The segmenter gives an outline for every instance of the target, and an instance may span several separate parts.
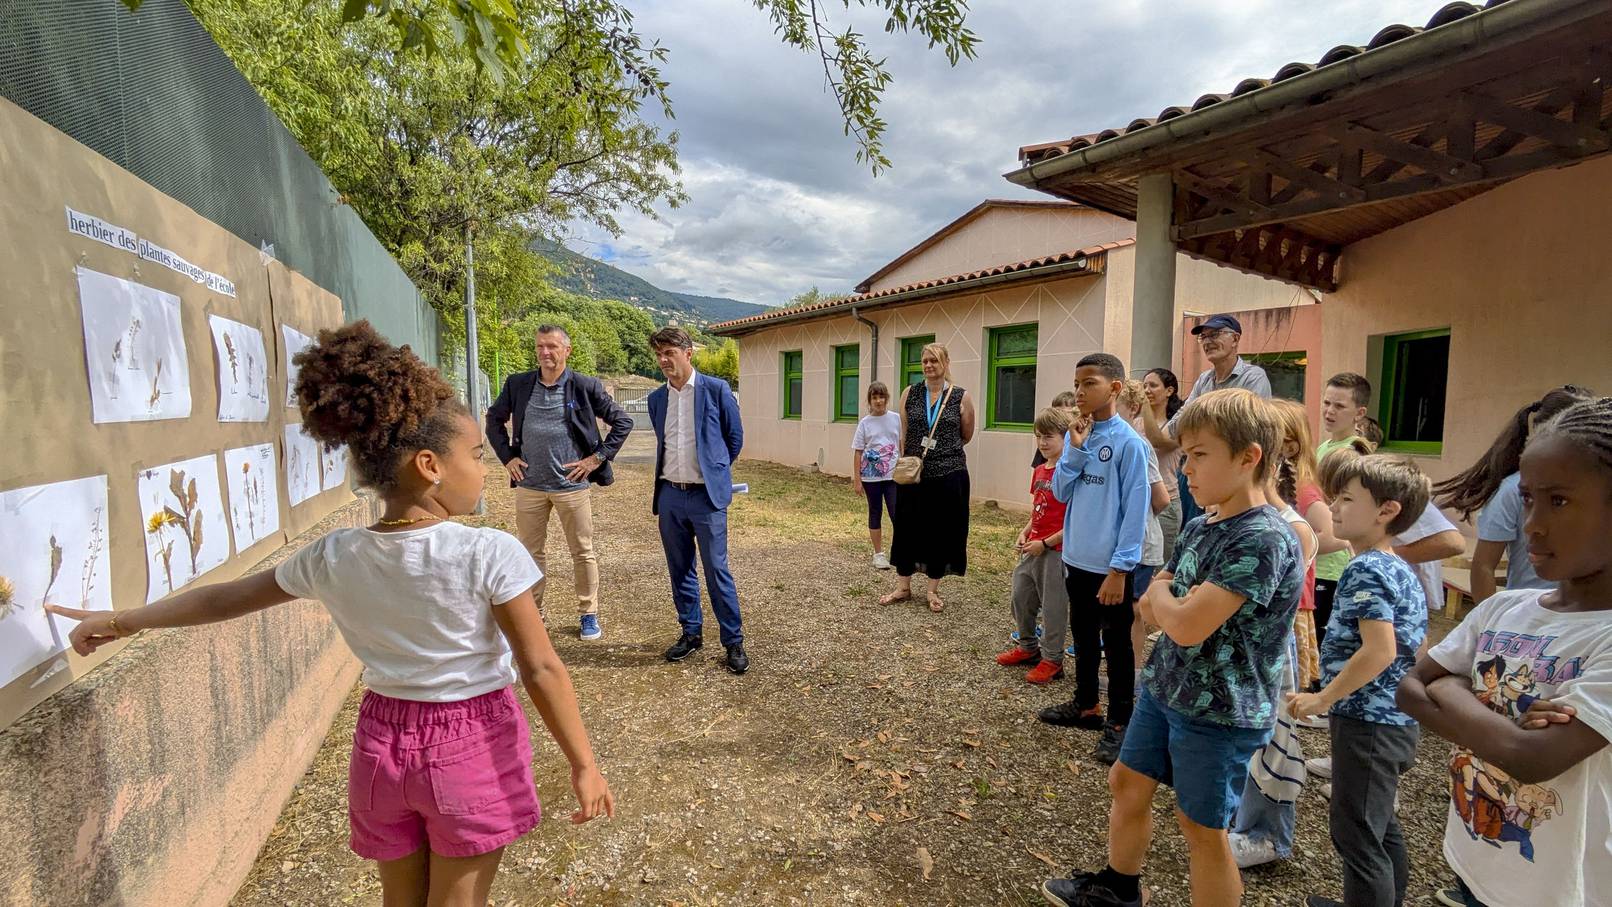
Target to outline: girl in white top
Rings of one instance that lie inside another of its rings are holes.
[[[873,566],[878,569],[888,569],[890,564],[882,543],[882,512],[887,513],[893,525],[895,518],[895,484],[892,477],[895,462],[900,454],[900,416],[888,410],[890,392],[883,382],[871,382],[866,395],[870,413],[860,420],[853,438],[853,484],[857,494],[866,498],[868,507],[868,531],[873,554]]]
[[[112,614],[49,606],[53,612],[80,621],[70,639],[80,654],[141,630],[195,625],[231,619],[301,598],[319,598],[365,669],[366,692],[355,735],[350,774],[349,814],[354,852],[378,862],[385,903],[484,904],[504,847],[535,825],[540,813],[531,772],[531,749],[525,715],[513,693],[517,665],[529,695],[571,766],[571,781],[581,807],[571,817],[574,824],[614,812],[613,798],[595,763],[568,673],[551,646],[530,590],[542,576],[521,543],[505,532],[448,521],[472,511],[485,485],[481,429],[439,374],[408,351],[388,345],[365,320],[321,335],[319,342],[295,358],[300,369],[296,389],[306,431],[320,442],[348,445],[358,477],[382,496],[385,514],[372,527],[337,529],[305,547],[272,571],[180,593],[155,604]]]
[[[1520,481],[1528,559],[1541,578],[1558,583],[1556,590],[1504,590],[1485,600],[1401,680],[1397,704],[1424,726],[1455,744],[1450,765],[1451,800],[1444,839],[1444,856],[1457,875],[1468,903],[1496,906],[1537,903],[1598,907],[1612,905],[1612,730],[1612,448],[1612,397],[1576,404],[1534,431],[1520,459]]]

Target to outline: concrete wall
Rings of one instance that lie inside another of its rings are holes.
[[[1322,357],[1322,305],[1312,303],[1306,305],[1232,312],[1244,329],[1238,352],[1245,358],[1258,361],[1260,354],[1290,353],[1297,352],[1306,354],[1303,400],[1310,415],[1311,431],[1319,431],[1319,406],[1326,379],[1332,372],[1325,368]],[[1189,331],[1208,317],[1204,315],[1183,318],[1177,340],[1182,351],[1180,368],[1175,370],[1181,382],[1183,397],[1189,392],[1193,381],[1211,366]]]
[[[221,625],[146,633],[110,660],[0,733],[0,853],[0,905],[121,905],[163,907],[225,904],[246,875],[294,785],[309,765],[330,723],[357,679],[359,668],[320,604],[302,600]],[[263,562],[272,566],[309,539],[334,527],[368,523],[367,503],[360,498]]]
[[[1033,436],[1023,431],[985,430],[985,345],[989,327],[1038,322],[1037,403],[1042,407],[1070,384],[1076,362],[1082,355],[1104,349],[1105,277],[1085,276],[959,296],[868,314],[880,327],[877,376],[899,394],[896,366],[902,337],[932,334],[950,350],[954,380],[974,397],[980,427],[967,449],[974,497],[1028,506],[1028,465],[1034,453]],[[864,389],[871,379],[870,330],[846,316],[761,331],[740,337],[740,379],[746,435],[743,456],[793,465],[815,465],[831,475],[850,476],[854,423],[832,421],[832,347],[852,343],[861,344],[861,384]],[[803,406],[800,420],[781,420],[781,352],[803,350]]]
[[[969,272],[1131,238],[1134,234],[1133,222],[1098,210],[1070,205],[1066,207],[993,207],[870,285],[870,292]]]
[[[1342,286],[1322,304],[1322,352],[1329,371],[1356,370],[1381,385],[1380,338],[1385,334],[1448,327],[1451,335],[1443,449],[1441,455],[1421,458],[1423,469],[1440,478],[1470,465],[1482,453],[1511,414],[1552,387],[1569,382],[1612,393],[1612,358],[1607,351],[1612,332],[1612,257],[1605,248],[1612,233],[1612,158],[1606,158],[1523,177],[1455,206],[1355,244],[1344,253]]]

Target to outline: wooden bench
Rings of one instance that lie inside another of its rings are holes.
[[[1464,562],[1464,566],[1450,566],[1459,559],[1453,558],[1446,562],[1442,572],[1445,595],[1444,616],[1449,619],[1459,621],[1465,612],[1467,602],[1473,600],[1472,591],[1470,561],[1460,557],[1459,562]],[[1496,588],[1504,588],[1505,574],[1503,568],[1497,570]]]

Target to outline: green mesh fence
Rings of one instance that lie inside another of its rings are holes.
[[[393,342],[407,343],[433,364],[441,357],[441,332],[438,316],[351,208],[337,203],[337,191],[180,0],[149,0],[133,15],[118,0],[0,0],[0,94],[256,247],[272,243],[276,258],[341,297],[348,319],[367,318]]]

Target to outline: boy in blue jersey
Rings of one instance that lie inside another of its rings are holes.
[[[1140,561],[1150,507],[1147,442],[1116,412],[1116,398],[1125,383],[1124,364],[1115,356],[1097,352],[1080,359],[1075,374],[1077,417],[1072,424],[1053,475],[1053,496],[1066,505],[1063,558],[1065,586],[1069,596],[1070,622],[1076,646],[1076,692],[1071,702],[1043,710],[1038,717],[1046,723],[1104,730],[1094,757],[1111,764],[1119,752],[1134,703],[1135,659],[1130,633],[1134,617],[1129,577]],[[1098,666],[1105,654],[1107,659],[1109,708],[1106,719],[1099,703]]]

